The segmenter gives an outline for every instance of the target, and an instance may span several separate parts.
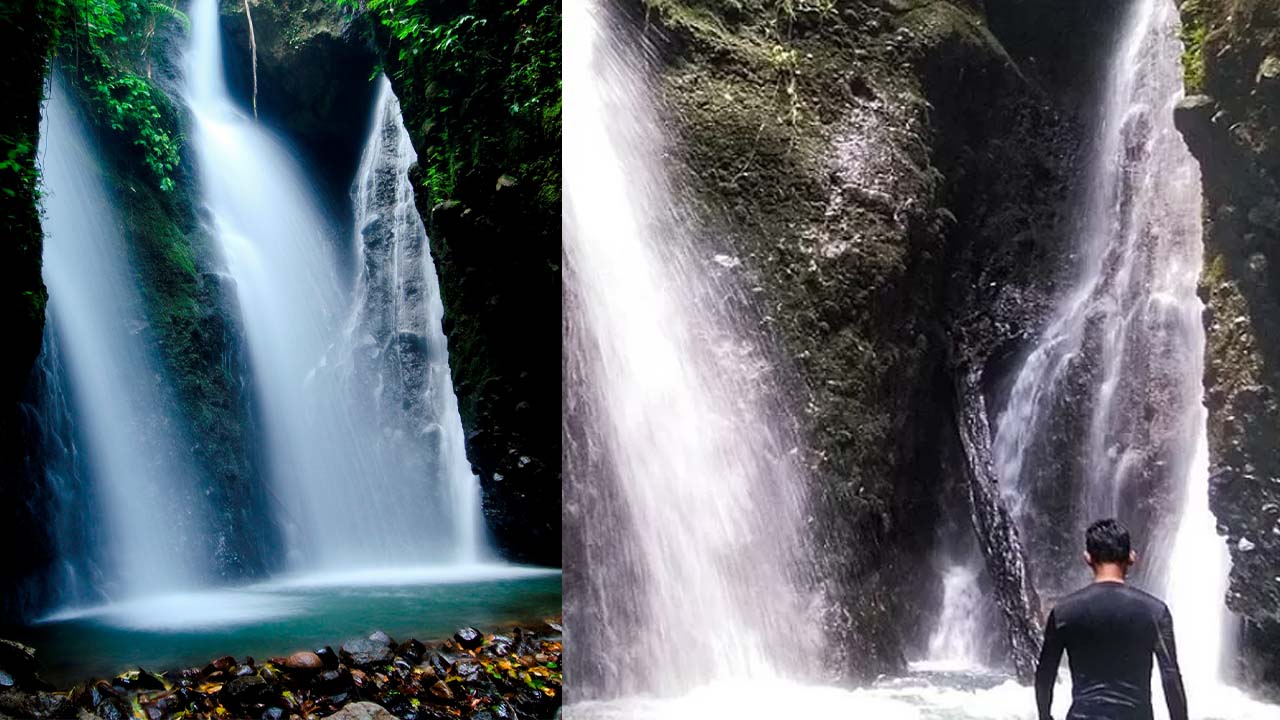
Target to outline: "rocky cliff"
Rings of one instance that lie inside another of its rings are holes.
[[[1181,4],[1186,50],[1184,60],[1189,96],[1179,108],[1178,123],[1202,168],[1204,192],[1205,270],[1201,283],[1207,340],[1205,380],[1211,463],[1211,507],[1228,542],[1233,566],[1227,605],[1245,620],[1244,670],[1249,679],[1280,688],[1280,558],[1280,352],[1280,260],[1276,256],[1280,224],[1280,7],[1264,0],[1188,0]]]
[[[1079,119],[1071,115],[1059,77],[1003,46],[993,27],[1020,28],[1020,20],[972,4],[894,0],[853,2],[711,3],[656,0],[628,5],[631,31],[654,40],[662,63],[659,84],[677,159],[701,217],[710,218],[706,255],[728,254],[755,300],[758,322],[777,342],[777,382],[805,412],[796,420],[808,444],[806,458],[815,482],[813,531],[824,589],[832,604],[828,622],[844,674],[862,678],[901,666],[938,601],[936,579],[906,571],[926,564],[944,515],[968,510],[942,505],[967,474],[956,419],[959,373],[977,371],[983,390],[997,400],[1001,366],[1035,330],[1066,268],[1064,209],[1076,163]],[[1043,53],[1040,64],[1064,75],[1062,54]]]

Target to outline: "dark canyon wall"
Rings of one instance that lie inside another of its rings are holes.
[[[996,401],[1001,367],[1034,335],[1056,289],[1069,274],[1066,207],[1077,164],[1082,123],[1069,99],[1085,93],[1083,79],[1088,53],[1045,50],[1028,57],[1031,16],[1003,13],[999,3],[880,1],[825,3],[653,2],[625,5],[623,29],[654,42],[661,65],[658,91],[695,214],[707,219],[705,261],[724,253],[754,298],[763,334],[777,338],[776,383],[786,391],[808,446],[805,458],[815,481],[813,534],[824,587],[833,605],[828,621],[846,673],[859,678],[902,666],[907,649],[920,642],[938,602],[936,579],[909,569],[927,566],[940,526],[968,516],[958,489],[967,473],[955,421],[957,377],[971,369],[996,368],[983,377],[984,389]],[[1092,14],[1060,10],[1085,44],[1104,44],[1107,25]],[[1011,51],[993,31],[998,27],[1018,41]]]
[[[1280,226],[1280,6],[1264,0],[1190,0],[1181,5],[1187,49],[1184,62],[1190,96],[1179,109],[1178,124],[1202,167],[1204,191],[1205,268],[1200,291],[1207,306],[1206,402],[1208,406],[1211,473],[1211,506],[1227,539],[1232,561],[1228,606],[1245,620],[1244,672],[1254,681],[1280,688],[1280,542],[1280,368],[1280,259],[1276,255]]]
[[[0,219],[4,226],[0,250],[0,327],[4,330],[5,348],[0,366],[0,547],[9,548],[0,562],[0,587],[13,589],[38,572],[51,559],[45,532],[30,509],[42,505],[42,491],[29,467],[24,437],[24,412],[21,404],[33,363],[40,351],[47,295],[40,271],[43,235],[36,203],[38,172],[36,166],[40,112],[49,50],[57,31],[46,14],[48,4],[34,0],[6,4],[0,12],[0,47],[8,70],[0,75],[0,96],[5,98],[6,111],[0,114]],[[20,612],[21,603],[12,593],[0,593],[0,619]]]

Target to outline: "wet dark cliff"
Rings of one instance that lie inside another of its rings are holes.
[[[1208,409],[1211,474],[1210,503],[1230,548],[1232,566],[1228,605],[1245,620],[1244,670],[1248,678],[1280,689],[1280,550],[1280,338],[1280,262],[1275,251],[1280,231],[1280,7],[1264,1],[1192,0],[1181,5],[1187,49],[1184,61],[1190,95],[1179,109],[1178,123],[1202,168],[1204,196],[1205,268],[1200,291],[1207,306],[1204,320],[1207,336],[1205,383]]]
[[[43,237],[37,205],[37,154],[40,113],[49,50],[54,40],[55,28],[44,12],[48,9],[45,3],[30,0],[9,4],[0,13],[0,44],[7,69],[0,79],[0,97],[5,97],[6,111],[0,114],[0,200],[0,214],[5,228],[0,253],[0,328],[4,328],[6,349],[0,367],[0,547],[9,548],[0,564],[0,587],[13,589],[49,561],[49,550],[38,520],[29,510],[41,503],[41,491],[33,476],[23,441],[24,413],[21,403],[31,370],[40,350],[47,296],[40,270]],[[17,613],[20,603],[11,592],[0,593],[0,619]]]
[[[926,566],[944,528],[962,526],[972,538],[967,486],[976,458],[967,453],[957,418],[998,408],[1009,365],[1036,333],[1058,287],[1071,277],[1067,208],[1079,161],[1084,123],[1075,102],[1088,94],[1095,56],[1109,40],[1111,6],[1082,11],[1078,4],[1052,4],[1075,43],[1055,43],[1022,4],[885,1],[768,4],[655,1],[624,4],[624,30],[653,42],[660,62],[659,92],[676,163],[693,194],[693,212],[706,220],[706,262],[721,253],[737,259],[741,283],[753,294],[759,327],[777,341],[775,377],[808,444],[805,455],[814,483],[812,533],[821,581],[831,606],[827,621],[841,674],[863,678],[903,667],[907,653],[921,644],[939,600],[938,578],[910,570]],[[1002,641],[1034,652],[1038,608],[1014,557],[994,558],[1001,573],[983,583],[1010,602],[1014,631]],[[981,404],[956,390],[976,386]],[[1011,548],[1007,537],[990,539],[992,548]]]

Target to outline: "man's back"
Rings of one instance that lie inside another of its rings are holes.
[[[1072,706],[1067,720],[1148,720],[1152,717],[1151,696],[1152,657],[1158,658],[1172,720],[1186,720],[1186,701],[1177,665],[1171,618],[1168,608],[1158,598],[1119,582],[1096,582],[1062,599],[1050,615],[1036,679],[1037,698],[1042,720],[1048,719],[1053,686],[1062,652],[1066,651],[1072,675]]]

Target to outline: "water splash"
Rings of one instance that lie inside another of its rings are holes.
[[[943,576],[943,600],[941,612],[928,644],[928,658],[930,663],[936,667],[970,668],[980,666],[982,654],[979,642],[981,635],[978,625],[984,611],[984,599],[978,580],[978,571],[962,564],[948,567]]]

